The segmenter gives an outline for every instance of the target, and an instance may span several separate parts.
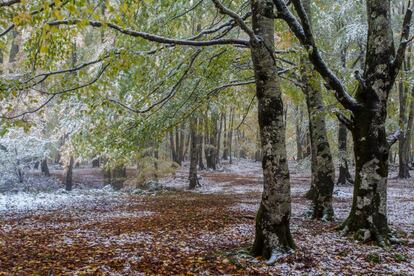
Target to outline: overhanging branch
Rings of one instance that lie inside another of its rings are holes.
[[[310,60],[320,75],[322,76],[326,83],[327,88],[335,91],[335,95],[338,101],[347,109],[354,111],[360,106],[356,99],[353,98],[347,91],[344,84],[342,82],[331,70],[324,61],[316,44],[314,39],[309,20],[300,0],[291,0],[299,17],[301,22],[299,22],[289,9],[283,0],[273,0],[278,12],[278,17],[284,20],[288,25],[291,30],[298,39],[307,52]]]
[[[170,38],[148,33],[124,28],[118,25],[111,23],[104,23],[97,21],[90,20],[86,21],[90,26],[95,27],[103,27],[107,26],[109,28],[117,31],[123,34],[128,35],[134,37],[138,37],[148,41],[164,44],[168,44],[199,47],[219,45],[243,45],[248,46],[250,42],[245,40],[239,39],[216,39],[204,41],[197,41],[185,39],[180,39]],[[83,21],[80,19],[70,19],[66,20],[59,20],[46,23],[51,26],[66,25],[75,25]]]

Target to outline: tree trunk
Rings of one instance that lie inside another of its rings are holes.
[[[205,151],[207,167],[209,169],[216,170],[216,165],[217,157],[216,159],[217,151],[217,128],[218,116],[216,112],[212,111],[209,122],[206,117],[206,121],[205,119],[206,125],[206,133],[205,137],[207,138],[208,143],[205,144]]]
[[[112,187],[116,190],[118,190],[122,189],[127,176],[126,173],[126,166],[122,165],[117,165],[116,167],[111,170],[111,183]]]
[[[171,156],[173,162],[178,163],[177,153],[175,145],[174,140],[173,130],[171,130],[169,134],[170,140]]]
[[[203,123],[203,119],[200,118],[198,122],[198,142],[199,144],[197,148],[198,154],[198,162],[199,170],[204,170],[205,168],[203,161],[203,143],[204,139],[202,129]]]
[[[339,121],[338,140],[338,151],[340,164],[339,167],[339,174],[337,184],[340,185],[348,185],[353,184],[353,180],[351,175],[349,171],[348,160],[347,145],[347,141],[348,131],[345,125],[340,122]]]
[[[296,126],[295,130],[296,132],[296,136],[297,156],[297,161],[299,161],[303,159],[304,157],[304,152],[303,148],[304,142],[304,135],[302,129],[303,116],[303,112],[300,104],[296,108],[296,121],[295,119]]]
[[[224,119],[224,130],[223,135],[224,133],[223,142],[223,152],[222,159],[224,160],[228,160],[228,137],[227,120],[227,114],[225,113],[222,115],[224,116],[223,121]]]
[[[44,158],[41,163],[41,171],[44,176],[49,177],[50,177],[50,174],[47,162],[47,160],[48,159]]]
[[[321,83],[317,72],[314,70],[309,62],[302,58],[303,69],[302,72],[302,81],[304,85],[303,91],[305,95],[309,119],[309,128],[311,147],[311,164],[312,172],[311,189],[307,194],[312,200],[312,218],[316,219],[329,220],[333,219],[332,195],[334,186],[335,172],[326,129],[324,106],[321,91]],[[310,21],[311,21],[311,0],[303,0],[302,3]]]
[[[399,164],[399,178],[410,178],[410,172],[409,174],[410,166],[410,160],[411,144],[412,136],[414,121],[414,86],[411,91],[411,103],[409,109],[409,113],[407,122],[404,133],[401,136],[404,138],[399,140],[402,145],[400,145]]]
[[[185,128],[185,124],[183,123],[181,123],[181,125],[179,129],[179,145],[178,149],[179,157],[179,162],[180,166],[182,164],[184,160],[185,146],[185,134],[184,132]]]
[[[92,160],[92,168],[99,168],[100,166],[100,162],[99,158],[96,158]]]
[[[355,178],[353,202],[350,215],[342,226],[344,232],[352,232],[356,238],[365,241],[373,240],[382,245],[387,244],[389,231],[387,216],[387,184],[389,151],[392,144],[388,141],[385,126],[387,115],[387,101],[400,66],[394,59],[395,55],[395,50],[391,20],[390,1],[378,0],[367,0],[368,38],[364,75],[360,81],[355,97],[360,105],[353,110],[353,123],[350,127],[353,135],[356,173]]]
[[[194,189],[200,185],[198,181],[197,171],[198,155],[198,149],[197,151],[198,145],[197,124],[197,118],[193,115],[190,120],[191,143],[190,148],[190,159],[189,180],[189,189]]]
[[[223,127],[223,123],[224,117],[223,119],[224,114],[222,113],[221,112],[219,127],[217,135],[217,139],[216,162],[218,164],[220,164],[220,159],[221,141],[221,136]]]
[[[254,32],[261,40],[252,44],[251,50],[256,82],[256,93],[258,101],[258,116],[263,154],[262,164],[264,179],[264,188],[261,203],[256,219],[256,231],[254,244],[252,250],[253,254],[267,258],[271,257],[272,262],[281,253],[289,251],[295,247],[290,231],[291,202],[290,193],[290,182],[285,141],[285,129],[282,97],[276,65],[272,55],[274,51],[274,35],[275,31],[274,20],[269,18],[267,14],[273,14],[273,5],[272,1],[252,0],[252,19]]]
[[[313,186],[312,205],[312,218],[327,220],[332,220],[333,218],[332,196],[334,185],[335,172],[326,129],[324,109],[322,98],[320,91],[319,80],[315,78],[315,73],[311,71],[307,71],[304,75],[303,81],[306,85],[305,89],[305,93],[309,116],[309,128],[311,137],[312,157],[312,181],[311,186]]]
[[[159,177],[159,152],[158,145],[156,144],[152,147],[154,147],[153,155],[154,159],[154,180],[157,181],[158,181]]]
[[[406,178],[410,178],[409,167],[409,145],[411,141],[410,138],[412,137],[407,137],[409,127],[408,122],[409,119],[407,113],[407,106],[409,95],[409,90],[408,85],[405,84],[404,79],[407,78],[411,70],[411,65],[410,50],[404,62],[404,74],[402,74],[401,79],[398,86],[399,94],[399,106],[400,104],[399,113],[399,124],[403,132],[400,136],[399,141],[398,156],[399,154],[399,170],[398,177],[403,179]],[[410,108],[408,112],[411,112]]]
[[[229,131],[228,140],[229,158],[229,163],[232,164],[233,162],[233,153],[232,149],[233,141],[233,135],[234,117],[234,108],[231,108],[230,113],[230,122]]]
[[[70,156],[68,164],[66,164],[64,172],[65,186],[66,191],[72,191],[73,185],[73,175],[74,157],[72,156]]]

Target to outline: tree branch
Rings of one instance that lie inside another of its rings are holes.
[[[350,119],[344,114],[340,111],[339,110],[335,110],[334,112],[340,122],[344,124],[350,131],[352,131],[354,127],[354,121],[351,119]]]
[[[143,39],[148,41],[155,42],[163,44],[170,44],[188,46],[202,47],[206,46],[223,45],[243,45],[248,46],[249,42],[245,40],[239,39],[217,39],[205,41],[195,41],[184,39],[180,39],[170,38],[148,33],[122,28],[121,26],[111,23],[101,23],[103,22],[89,20],[88,24],[93,27],[102,27],[106,26],[123,34],[128,35],[134,37],[139,37]],[[83,21],[80,19],[70,19],[66,20],[59,20],[46,23],[51,26],[66,25],[75,25]]]
[[[238,14],[227,8],[218,0],[211,0],[219,11],[221,13],[225,15],[227,15],[234,19],[235,21],[245,33],[249,35],[251,41],[258,42],[258,39],[254,33],[252,29],[251,29],[246,25],[244,21]]]
[[[402,133],[401,129],[396,130],[393,134],[388,135],[387,140],[389,147],[390,147],[399,140],[399,139],[402,134]]]
[[[239,130],[239,129],[244,123],[253,105],[255,98],[256,100],[256,95],[254,95],[250,101],[249,105],[243,117],[241,122],[240,123],[234,130]]]
[[[226,22],[215,27],[211,27],[211,28],[200,31],[200,33],[190,38],[187,39],[191,40],[195,40],[198,39],[203,36],[207,34],[211,34],[219,31],[225,28],[227,28],[224,30],[228,30],[232,28],[237,24],[234,19],[231,19],[227,21]],[[247,18],[251,16],[251,12],[247,13],[242,17],[242,20],[246,20]]]
[[[5,35],[10,32],[10,31],[14,29],[15,25],[16,24],[11,24],[10,26],[5,29],[5,30],[0,33],[0,37],[4,36]],[[43,9],[45,8],[40,8],[40,9],[32,11],[30,14],[32,16],[37,14],[45,10]],[[53,0],[49,5],[50,8],[54,7],[56,4],[55,0],[54,2]],[[60,6],[61,7],[65,5],[69,2],[69,0],[65,0]],[[14,0],[19,2],[22,0]]]
[[[278,17],[284,20],[298,39],[304,48],[307,50],[309,58],[315,68],[327,83],[327,88],[335,91],[335,95],[338,101],[347,109],[353,111],[359,108],[360,104],[346,90],[345,86],[337,76],[332,72],[323,59],[317,46],[314,39],[309,20],[300,0],[291,0],[296,10],[301,21],[301,24],[293,14],[292,14],[283,0],[273,0],[274,3],[278,11]]]
[[[408,7],[405,14],[402,27],[402,31],[401,35],[400,42],[398,49],[396,53],[396,56],[393,62],[393,66],[391,67],[392,73],[394,79],[397,75],[401,67],[404,60],[405,53],[408,45],[411,40],[409,39],[411,23],[412,19],[413,12],[412,7]]]
[[[0,3],[0,7],[7,7],[11,6],[15,4],[17,4],[21,2],[21,0],[11,0],[7,1],[1,1]]]
[[[46,101],[36,108],[34,109],[25,111],[16,115],[10,116],[0,115],[0,118],[3,119],[11,120],[19,118],[25,116],[25,115],[35,113],[39,111],[49,104],[56,96],[67,93],[71,92],[84,88],[93,84],[98,81],[105,71],[109,65],[109,63],[102,68],[102,69],[95,78],[88,82],[78,86],[71,88],[62,90],[58,92],[54,92],[52,93],[44,91],[37,89],[32,89],[42,94],[49,95],[51,96],[46,100]]]
[[[118,100],[106,97],[106,100],[113,103],[118,105],[134,113],[141,114],[146,113],[150,111],[159,105],[161,105],[173,96],[177,90],[179,86],[184,80],[187,76],[193,65],[195,61],[201,52],[201,50],[199,50],[192,56],[189,65],[180,78],[172,88],[168,94],[160,100],[152,104],[148,107],[144,109],[136,109],[132,108]]]

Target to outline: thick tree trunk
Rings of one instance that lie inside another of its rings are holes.
[[[197,123],[197,119],[194,115],[190,120],[191,143],[190,148],[190,159],[189,180],[189,189],[194,189],[199,186],[199,183],[197,174],[198,152],[197,147],[198,149],[198,144]]]
[[[64,176],[65,186],[66,191],[72,191],[73,185],[73,175],[74,157],[72,156],[70,156],[68,164],[66,164],[64,172]]]
[[[387,207],[386,203],[387,197],[388,157],[389,146],[386,139],[385,126],[385,114],[378,113],[374,111],[365,110],[355,114],[355,126],[353,131],[355,162],[355,167],[356,173],[355,177],[353,201],[351,212],[349,216],[343,225],[344,232],[351,232],[355,233],[355,238],[366,241],[372,240],[376,240],[381,243],[386,241],[388,232],[387,215]]]
[[[254,32],[262,40],[252,44],[252,57],[256,81],[256,93],[258,101],[258,116],[263,154],[262,164],[264,177],[264,188],[261,203],[256,219],[256,234],[252,251],[255,256],[271,257],[272,262],[282,253],[289,251],[295,247],[290,231],[291,202],[290,193],[290,180],[287,159],[285,140],[285,129],[282,98],[276,64],[272,56],[274,48],[274,20],[266,16],[273,13],[273,1],[252,0],[252,19]]]
[[[317,87],[312,87],[316,84],[311,82],[320,82],[316,79],[311,79],[313,77],[310,78],[303,82],[308,84],[305,89],[305,93],[309,116],[309,128],[311,139],[312,157],[311,155],[312,176],[311,185],[312,213],[312,217],[316,219],[333,220],[332,193],[333,193],[335,173],[329,144],[326,131],[325,116],[323,108],[322,96]],[[313,75],[314,73],[309,74]]]
[[[338,138],[338,145],[339,163],[340,161],[339,170],[339,174],[337,184],[340,185],[348,185],[353,184],[353,180],[351,175],[349,171],[348,158],[347,147],[347,143],[348,131],[345,125],[340,122],[339,121]]]
[[[342,225],[343,231],[354,233],[356,238],[366,241],[375,240],[381,245],[387,244],[389,231],[387,219],[387,185],[389,152],[391,144],[386,134],[385,125],[387,114],[387,101],[400,66],[394,59],[395,55],[394,41],[391,22],[391,16],[390,1],[378,0],[367,0],[368,33],[365,70],[356,93],[356,98],[360,106],[353,110],[353,123],[350,127],[353,135],[356,170],[353,201],[350,215]]]
[[[321,83],[318,74],[313,69],[309,62],[303,58],[302,82],[304,83],[303,91],[305,95],[309,119],[309,128],[311,147],[311,165],[312,171],[311,190],[307,194],[312,200],[312,218],[327,220],[333,220],[332,194],[334,186],[335,172],[326,129],[324,105],[321,92]],[[311,0],[302,1],[304,8],[308,15],[309,20],[311,20]]]

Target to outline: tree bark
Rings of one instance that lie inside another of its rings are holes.
[[[126,166],[122,165],[118,165],[112,169],[110,177],[111,177],[110,181],[111,185],[115,190],[119,190],[123,188],[123,185],[125,181],[127,176],[126,173]]]
[[[41,171],[44,176],[49,177],[50,177],[50,174],[47,162],[47,160],[48,159],[44,158],[41,163]]]
[[[177,152],[176,149],[174,141],[174,137],[173,130],[171,130],[169,134],[170,139],[170,143],[171,155],[172,161],[178,164]]]
[[[339,121],[338,138],[339,163],[340,161],[339,170],[339,174],[338,178],[337,185],[348,185],[353,184],[353,180],[351,175],[349,171],[348,161],[347,144],[348,131],[345,125],[340,122]]]
[[[199,118],[198,125],[198,133],[199,131],[198,138],[199,138],[198,141],[199,144],[197,148],[198,154],[198,162],[199,170],[204,170],[205,168],[203,161],[203,143],[204,139],[202,129],[203,123],[203,119]]]
[[[223,113],[224,126],[224,130],[223,135],[224,133],[223,142],[223,152],[222,159],[224,160],[228,160],[229,155],[228,152],[228,136],[227,119],[227,114],[225,113]]]
[[[72,191],[73,185],[73,175],[74,157],[72,156],[70,156],[68,164],[66,164],[64,172],[65,186],[66,191]]]
[[[409,129],[408,121],[409,114],[407,114],[407,108],[409,92],[408,84],[407,86],[403,80],[407,77],[411,70],[411,56],[410,58],[411,47],[409,47],[409,53],[406,58],[404,64],[404,74],[402,74],[401,79],[398,86],[399,94],[399,106],[400,104],[399,113],[399,123],[400,127],[403,131],[399,139],[399,146],[398,150],[399,162],[399,170],[398,177],[403,179],[406,178],[410,178],[409,167],[409,150],[411,139],[412,138],[407,136]],[[408,112],[412,112],[409,108]]]
[[[307,194],[312,200],[312,219],[333,220],[334,214],[332,203],[332,195],[334,186],[335,172],[330,147],[327,136],[324,106],[321,91],[321,83],[318,74],[313,69],[310,63],[304,58],[302,58],[303,69],[302,72],[302,82],[305,86],[302,90],[305,95],[309,119],[309,128],[311,147],[311,165],[312,171],[311,190]],[[311,21],[311,0],[303,0],[302,3],[310,21]]]
[[[352,177],[349,171],[348,148],[347,150],[348,138],[348,131],[345,125],[339,121],[338,134],[338,154],[340,164],[339,167],[339,174],[337,182],[337,185],[352,185],[354,182]],[[341,59],[343,74],[345,74],[347,65],[347,45],[345,42],[342,46],[341,55]],[[360,59],[363,60],[363,54],[360,54]],[[361,60],[361,67],[363,67],[363,64]],[[339,27],[342,28],[343,26]]]
[[[198,155],[198,145],[197,122],[197,118],[193,115],[190,119],[191,144],[190,147],[190,159],[189,180],[189,189],[194,189],[199,186],[200,186],[198,179],[197,171]]]
[[[222,112],[220,116],[220,121],[218,130],[217,135],[217,139],[216,162],[218,164],[220,164],[220,157],[221,143],[221,139],[223,126],[223,122],[224,118],[223,119],[224,114]]]
[[[229,163],[232,164],[233,162],[233,153],[232,149],[233,141],[233,135],[234,117],[234,108],[231,108],[230,113],[230,124],[229,129],[228,140],[229,158]]]
[[[299,161],[303,159],[304,157],[304,135],[302,129],[303,116],[303,112],[300,104],[296,108],[296,116],[295,121],[296,125],[295,128],[296,136],[297,156],[297,161]]]
[[[258,101],[258,116],[263,154],[262,164],[264,179],[264,188],[261,203],[256,219],[256,231],[254,244],[252,249],[253,255],[274,259],[281,253],[289,251],[295,247],[290,231],[291,202],[290,193],[290,182],[285,141],[285,129],[282,97],[276,64],[271,53],[274,53],[274,35],[275,31],[274,20],[269,18],[268,14],[273,14],[273,2],[265,0],[252,0],[252,20],[254,33],[260,38],[260,42],[252,43],[251,49],[256,81],[256,93]]]
[[[354,149],[356,168],[353,202],[350,214],[342,226],[344,232],[354,233],[355,238],[365,241],[373,240],[382,245],[387,244],[389,231],[387,216],[387,185],[389,152],[391,144],[387,139],[385,124],[387,116],[387,101],[399,69],[395,59],[396,54],[391,23],[390,1],[378,0],[367,0],[368,38],[364,75],[359,84],[356,94],[356,98],[360,106],[353,111],[354,118],[351,127],[354,144]]]

